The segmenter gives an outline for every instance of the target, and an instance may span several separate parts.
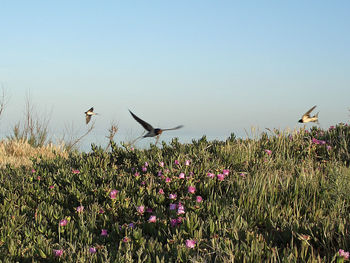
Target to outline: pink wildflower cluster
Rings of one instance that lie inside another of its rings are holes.
[[[137,207],[137,211],[139,214],[143,214],[145,211],[145,207],[142,205]]]
[[[178,215],[183,214],[185,213],[185,209],[183,205],[180,203],[178,205],[178,209],[177,213]]]
[[[223,169],[222,173],[218,173],[216,176],[217,177],[219,181],[223,181],[225,177],[229,175],[230,171],[229,169]],[[209,172],[208,171],[207,176],[211,178],[215,178],[215,175],[214,173]]]
[[[169,194],[169,199],[172,199],[173,200],[177,198],[177,194]]]
[[[149,223],[154,223],[158,220],[157,219],[155,215],[151,215],[149,219],[148,220]]]
[[[62,248],[61,250],[58,250],[54,249],[53,252],[55,257],[59,257],[62,256],[63,252]]]
[[[315,139],[317,138],[312,138],[312,143],[319,145],[325,145],[326,143],[326,141]]]
[[[265,149],[265,153],[268,153],[266,154],[271,155],[272,153],[272,151],[267,149]]]
[[[68,222],[68,220],[66,219],[62,219],[61,221],[60,219],[59,226],[66,226]]]
[[[102,229],[101,232],[101,236],[108,236],[108,231],[106,229]]]
[[[340,257],[342,257],[347,260],[348,258],[349,260],[349,252],[344,251],[343,249],[339,249],[339,253],[338,251]]]
[[[196,244],[196,241],[195,240],[191,240],[187,239],[186,242],[186,247],[190,248],[194,248]]]
[[[193,186],[189,186],[188,188],[188,192],[192,194],[194,194],[196,190],[197,189]]]
[[[184,218],[182,217],[177,217],[179,218],[171,219],[170,218],[170,223],[172,227],[175,227],[179,225],[183,222]]]
[[[116,195],[117,195],[119,191],[115,189],[111,191],[110,194],[110,198],[112,199],[116,199]]]
[[[200,196],[196,196],[196,202],[198,203],[202,202],[203,198]]]
[[[78,206],[76,209],[76,210],[78,213],[82,213],[84,210],[84,206]]]

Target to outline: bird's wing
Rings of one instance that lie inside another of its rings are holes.
[[[152,124],[151,126],[149,123],[148,123],[144,121],[138,117],[129,110],[130,113],[136,121],[142,125],[147,131],[149,131],[153,130]]]
[[[91,119],[91,115],[86,115],[86,124],[88,124],[89,123]]]
[[[309,117],[311,112],[315,109],[316,105],[314,106],[303,115],[304,116],[308,116]]]
[[[173,128],[163,129],[162,128],[163,131],[170,130],[174,130],[179,129],[183,127],[183,125],[179,125],[179,126]]]

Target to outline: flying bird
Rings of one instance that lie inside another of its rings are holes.
[[[149,131],[144,135],[140,137],[146,138],[147,137],[153,137],[158,136],[157,139],[158,140],[160,133],[161,135],[163,131],[174,130],[179,129],[183,127],[183,125],[180,125],[176,127],[172,128],[165,129],[157,128],[153,128],[153,126],[136,116],[136,115],[129,110],[130,113],[137,122],[141,124],[146,131]]]
[[[310,114],[316,107],[316,105],[314,106],[304,114],[298,122],[301,123],[313,122],[317,122],[318,124],[318,114],[319,112],[315,115],[311,117],[310,118]]]
[[[90,109],[85,112],[86,120],[86,124],[88,124],[90,122],[91,118],[93,115],[97,115],[99,113],[95,113],[93,112],[94,108],[92,106]]]

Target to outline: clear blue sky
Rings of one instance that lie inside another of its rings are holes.
[[[41,113],[51,112],[50,126],[53,132],[60,132],[65,125],[75,122],[76,127],[84,128],[84,111],[93,106],[101,115],[96,118],[96,134],[105,133],[111,120],[115,120],[119,125],[121,133],[139,135],[143,129],[129,116],[128,108],[155,126],[170,127],[180,124],[186,125],[183,129],[170,134],[179,137],[187,135],[199,137],[205,133],[209,137],[227,137],[232,132],[242,134],[252,126],[261,128],[293,128],[298,126],[297,121],[304,112],[315,104],[320,112],[321,127],[349,121],[350,93],[350,1],[181,1],[151,1],[1,1],[0,22],[0,83],[9,92],[10,100],[0,122],[0,132],[6,134],[11,126],[22,118],[25,95],[29,89],[33,103]]]

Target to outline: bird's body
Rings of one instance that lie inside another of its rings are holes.
[[[90,109],[85,112],[86,120],[86,124],[88,124],[90,122],[91,118],[93,115],[97,115],[97,113],[94,113],[93,110],[94,110],[92,106]]]
[[[310,116],[310,114],[316,107],[316,105],[314,106],[304,114],[298,122],[300,123],[317,122],[318,124],[318,113],[313,116]]]
[[[172,128],[169,129],[153,128],[153,126],[146,122],[141,119],[134,114],[129,110],[130,113],[136,121],[142,125],[147,132],[144,136],[141,137],[145,138],[148,137],[152,137],[159,136],[163,131],[180,129],[180,128],[184,127],[182,125]]]

